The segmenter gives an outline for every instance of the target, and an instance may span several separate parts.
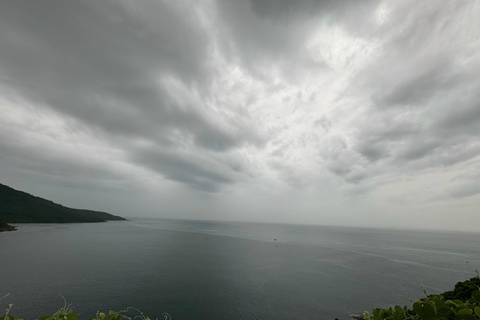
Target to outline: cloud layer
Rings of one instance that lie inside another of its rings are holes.
[[[452,221],[463,221],[453,228],[468,229],[472,221],[480,222],[474,210],[480,206],[480,111],[480,5],[474,1],[453,2],[383,1],[292,1],[251,0],[237,1],[86,1],[74,3],[57,0],[38,1],[9,1],[0,12],[0,177],[3,182],[69,205],[109,210],[123,215],[310,223],[437,228],[452,228]]]

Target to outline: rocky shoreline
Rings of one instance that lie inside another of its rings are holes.
[[[16,227],[15,227],[3,222],[0,222],[0,232],[5,231],[15,231],[17,230]]]

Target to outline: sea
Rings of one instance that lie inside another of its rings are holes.
[[[103,223],[65,224],[21,224],[16,232],[0,232],[0,298],[9,294],[0,301],[1,314],[12,303],[10,314],[27,319],[38,319],[45,314],[50,314],[67,304],[85,319],[93,318],[98,310],[102,312],[128,310],[131,316],[140,315],[154,319],[190,320],[251,319],[348,319],[349,315],[378,307],[411,305],[411,300],[452,289],[456,283],[477,275],[476,270],[480,268],[480,233],[440,232],[413,230],[395,230],[343,227],[155,219],[133,219]]]

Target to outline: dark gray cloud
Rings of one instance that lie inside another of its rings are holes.
[[[69,187],[74,187],[80,189],[97,190],[107,187],[115,189],[122,189],[128,182],[128,178],[124,175],[122,175],[108,167],[103,166],[99,166],[99,163],[93,163],[79,157],[72,158],[64,155],[60,152],[56,153],[51,150],[46,150],[41,147],[37,149],[33,148],[26,148],[22,142],[17,140],[0,135],[0,161],[2,164],[1,172],[2,176],[8,176],[10,181],[15,184],[21,184],[26,182],[35,183],[46,187],[50,185]]]
[[[205,107],[200,100],[211,80],[207,66],[210,47],[208,36],[195,19],[182,16],[183,12],[162,2],[145,2],[139,7],[125,3],[87,1],[79,3],[69,3],[53,0],[43,2],[19,1],[9,2],[0,13],[0,65],[4,79],[3,84],[18,91],[29,100],[74,118],[93,128],[127,140],[142,139],[150,140],[164,148],[177,148],[180,141],[187,141],[201,148],[221,152],[246,143],[260,143],[256,133],[238,118],[219,124],[207,118],[201,110]],[[191,91],[198,92],[199,96],[186,97]],[[164,172],[173,179],[181,176]],[[172,170],[172,166],[156,166],[168,170]]]
[[[439,91],[446,89],[456,82],[454,75],[448,74],[447,70],[448,68],[442,63],[439,64],[432,67],[432,70],[426,70],[421,74],[415,74],[413,79],[407,79],[396,85],[391,86],[384,92],[379,92],[380,97],[374,96],[373,100],[379,108],[384,108],[390,106],[420,106],[425,103],[435,94]]]
[[[224,184],[230,184],[234,182],[228,175],[221,173],[221,168],[210,163],[211,168],[205,167],[205,160],[201,164],[199,160],[190,159],[186,156],[169,154],[156,150],[145,149],[136,151],[134,160],[146,166],[152,170],[172,180],[187,184],[196,189],[211,192],[216,192]]]
[[[309,0],[293,1],[250,0],[240,1],[230,0],[226,1],[218,1],[219,15],[218,19],[222,24],[222,41],[221,45],[227,53],[228,58],[240,64],[250,72],[252,76],[269,83],[275,88],[276,84],[272,83],[272,73],[271,66],[276,66],[275,70],[283,79],[286,83],[294,82],[305,73],[313,71],[323,72],[327,67],[323,61],[314,61],[310,58],[305,56],[305,43],[313,30],[317,27],[317,21],[343,19],[350,21],[357,20],[356,16],[362,12],[368,12],[372,10],[374,1],[363,1],[362,3],[354,1]],[[363,22],[355,22],[357,28]]]
[[[294,2],[286,0],[250,0],[251,4],[251,8],[254,13],[261,18],[269,19],[278,23],[298,22],[298,20],[309,18],[321,18],[333,16],[338,19],[342,16],[348,16],[352,10],[359,12],[366,10],[371,11],[374,1],[364,1],[360,2],[350,0],[346,1],[324,0],[301,0]]]
[[[167,143],[172,129],[181,130],[185,136],[191,135],[194,142],[203,147],[221,151],[244,142],[245,137],[221,129],[199,112],[198,101],[188,101],[181,107],[161,81],[162,76],[172,76],[180,83],[189,88],[203,87],[209,80],[204,66],[209,43],[204,32],[195,25],[189,25],[188,19],[180,19],[177,12],[160,2],[156,4],[146,1],[146,13],[152,6],[157,15],[153,27],[147,19],[134,15],[115,3],[89,1],[73,4],[62,1],[47,1],[40,4],[27,1],[10,2],[1,13],[2,28],[0,34],[2,45],[0,56],[2,63],[3,76],[10,80],[10,85],[34,101],[39,101],[56,110],[114,134],[145,137]]]

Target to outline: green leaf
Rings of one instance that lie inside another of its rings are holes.
[[[73,313],[69,313],[66,317],[67,320],[79,320],[79,316],[77,314],[72,312]]]
[[[413,308],[414,312],[422,318],[426,317],[424,316],[426,315],[424,310],[423,305],[420,301],[418,301],[413,304]]]
[[[466,309],[462,309],[457,312],[457,315],[472,315],[473,311],[472,313],[472,310],[468,309],[464,308]]]
[[[446,311],[450,310],[450,307],[446,305],[443,301],[436,301],[435,304],[435,308],[436,306],[437,313],[446,312],[441,310],[446,310]]]
[[[392,314],[392,316],[394,319],[395,320],[402,320],[404,319],[403,315],[396,312]]]
[[[364,314],[364,319],[366,320],[370,320],[371,318],[370,314],[368,313],[370,312],[365,311]]]
[[[463,308],[464,306],[464,302],[461,300],[456,299],[454,300],[449,300],[452,302],[458,307]]]
[[[480,302],[480,290],[475,290],[477,291],[472,292],[472,297],[471,299],[476,302]]]
[[[465,308],[460,310],[459,310],[455,316],[455,319],[458,320],[467,320],[474,319],[473,312],[471,309]]]
[[[381,320],[385,319],[386,315],[386,311],[385,309],[381,309],[379,313],[379,320]]]
[[[401,307],[397,305],[394,307],[395,312],[401,315],[403,315],[403,311],[402,307]]]
[[[480,317],[480,307],[475,307],[474,310],[475,314],[479,317]]]
[[[424,306],[425,316],[421,318],[428,319],[430,319],[434,317],[436,313],[434,307],[429,303],[434,303],[430,301],[426,301],[428,302],[424,304]]]

